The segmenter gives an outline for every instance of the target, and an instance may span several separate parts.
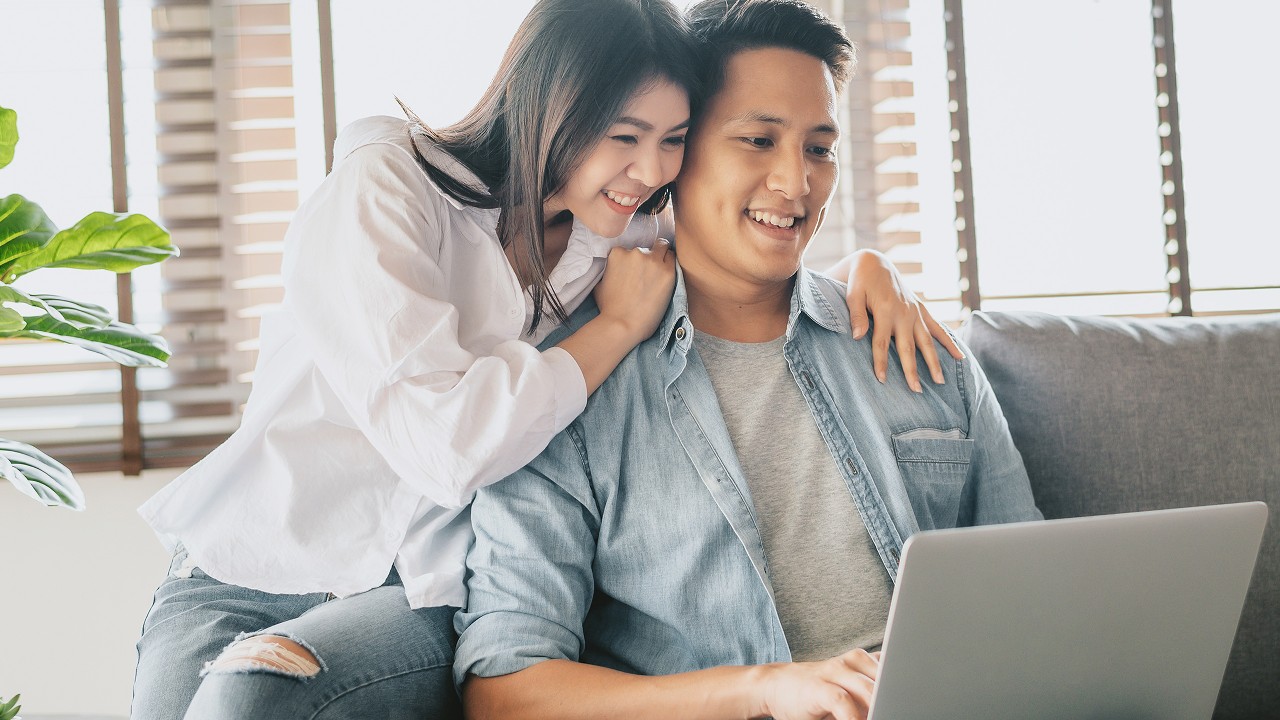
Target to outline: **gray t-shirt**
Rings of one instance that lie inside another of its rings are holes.
[[[776,606],[794,660],[823,660],[859,647],[872,651],[882,643],[892,591],[890,580],[855,505],[783,355],[784,338],[764,343],[737,343],[698,333],[694,345],[710,376],[755,507]]]

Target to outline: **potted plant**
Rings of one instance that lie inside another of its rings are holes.
[[[22,709],[18,702],[20,695],[16,695],[6,702],[0,697],[0,720],[22,720],[16,714]]]
[[[16,193],[0,199],[0,345],[4,338],[22,338],[64,342],[85,348],[126,366],[164,367],[171,353],[163,339],[116,320],[111,312],[100,306],[55,295],[24,291],[13,284],[20,278],[43,268],[70,268],[121,273],[177,255],[179,250],[170,243],[170,233],[140,214],[91,213],[72,226],[60,231],[37,204]],[[21,492],[46,505],[83,510],[84,494],[66,467],[31,445],[0,438],[0,474]],[[0,107],[0,169],[11,163],[18,138],[16,111]],[[0,705],[0,720],[5,720],[5,705]],[[10,703],[16,715],[16,697]]]

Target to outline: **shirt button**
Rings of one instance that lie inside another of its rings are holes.
[[[850,471],[852,475],[857,475],[859,471],[857,466],[854,461],[850,458],[846,458],[846,464]]]
[[[686,337],[686,332],[684,327],[678,327],[675,332],[675,336],[677,340],[682,340]]]

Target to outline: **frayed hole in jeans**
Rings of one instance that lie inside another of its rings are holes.
[[[224,650],[219,657],[205,666],[202,675],[208,674],[264,672],[302,679],[316,676],[321,670],[320,662],[311,651],[291,639],[269,635],[259,635],[245,638],[239,638]]]

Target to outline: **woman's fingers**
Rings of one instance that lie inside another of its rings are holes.
[[[930,335],[939,341],[953,358],[958,361],[964,360],[965,356],[954,339],[938,321],[934,319],[928,309],[921,302],[919,310]]]
[[[846,296],[846,301],[849,309],[852,335],[855,340],[863,338],[868,330],[869,322],[866,294],[858,287],[851,284]]]
[[[891,326],[886,323],[876,322],[872,328],[873,371],[879,382],[885,383],[887,379],[887,372],[890,343],[892,339]]]
[[[899,358],[908,387],[914,392],[918,393],[922,392],[916,358],[916,343],[914,335],[914,326],[903,325],[896,328],[894,334],[894,340]]]
[[[932,339],[924,325],[915,325],[915,335],[918,348],[925,361],[932,379],[934,383],[939,385],[944,384],[945,379],[941,369],[940,361]]]

